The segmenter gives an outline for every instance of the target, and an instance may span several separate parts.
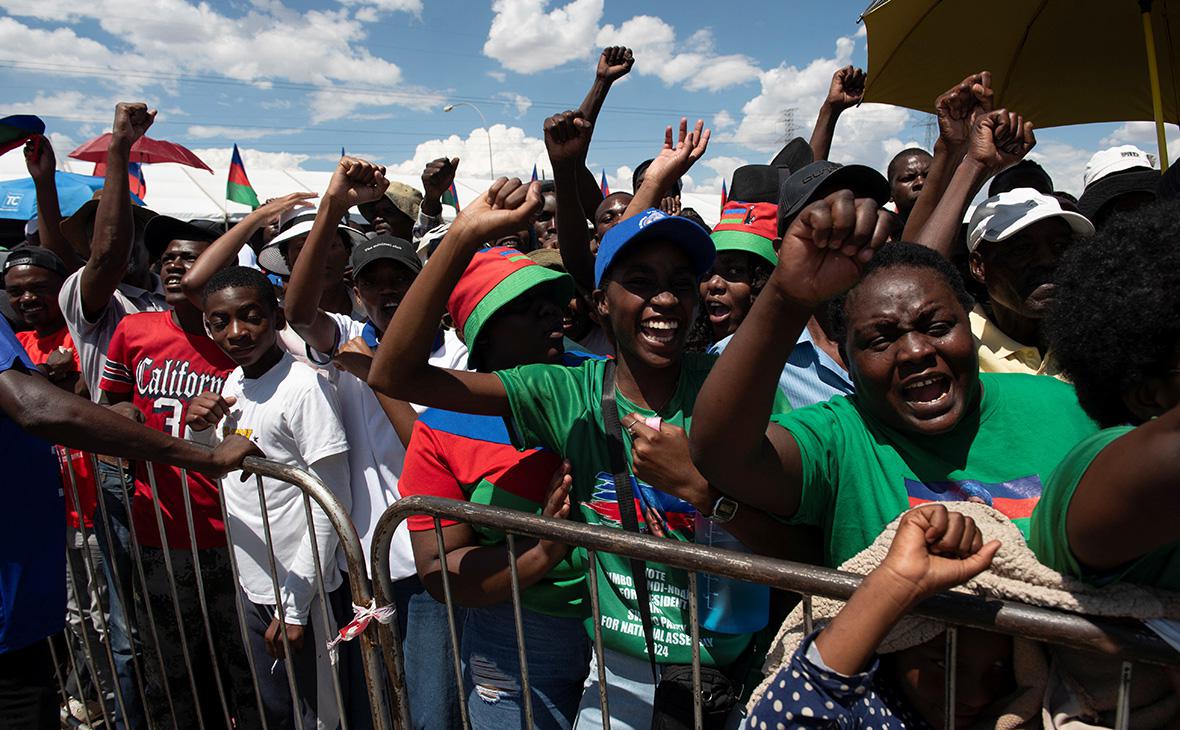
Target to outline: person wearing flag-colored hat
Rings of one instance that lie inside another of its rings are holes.
[[[568,509],[557,491],[569,477],[560,457],[550,450],[519,451],[513,446],[504,419],[430,407],[416,421],[401,480],[403,494],[438,496],[553,515]],[[497,246],[476,252],[448,296],[445,309],[468,344],[470,366],[483,373],[535,364],[574,364],[581,359],[563,351],[562,313],[575,288],[570,275],[541,266],[516,249]],[[465,608],[460,653],[466,668],[465,690],[471,723],[475,729],[508,727],[518,725],[522,699],[497,678],[518,675],[517,651],[504,652],[501,647],[514,646],[515,632],[503,540],[478,535],[467,525],[443,520],[448,562],[463,560],[463,570],[451,574],[451,590],[460,604],[468,603],[467,596],[479,596],[479,606]],[[590,655],[589,639],[582,622],[585,614],[584,568],[580,555],[551,544],[532,542],[522,557],[530,566],[520,565],[522,615],[529,635],[546,637],[542,647],[527,645],[536,727],[568,727],[582,693]],[[433,518],[414,515],[407,520],[418,566],[439,564]],[[427,587],[438,591],[437,572],[420,573]],[[495,596],[488,596],[487,585],[496,585]],[[495,695],[495,704],[480,699]]]
[[[731,202],[723,209],[721,219],[711,236],[717,251],[717,261],[700,286],[704,317],[709,325],[709,342],[717,342],[733,334],[767,280],[777,261],[774,243],[777,236],[777,206],[770,203],[751,203]]]

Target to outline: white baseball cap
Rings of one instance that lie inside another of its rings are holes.
[[[1065,221],[1076,235],[1092,235],[1095,230],[1093,225],[1084,215],[1063,209],[1058,199],[1029,188],[1018,188],[989,198],[978,206],[970,220],[967,246],[969,251],[974,251],[981,241],[996,242],[1004,241],[1037,222],[1048,218],[1059,217]]]
[[[1134,168],[1155,169],[1155,158],[1134,145],[1121,145],[1102,150],[1094,154],[1086,164],[1084,172],[1084,187],[1088,187],[1099,180],[1111,174]]]

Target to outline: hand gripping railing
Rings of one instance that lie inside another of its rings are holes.
[[[440,555],[445,556],[440,518],[502,531],[506,534],[551,540],[586,550],[596,659],[599,667],[600,704],[605,727],[609,728],[609,711],[602,652],[601,619],[595,582],[597,553],[603,552],[660,563],[688,571],[690,623],[694,641],[693,654],[694,713],[697,727],[701,727],[699,621],[695,587],[697,571],[764,585],[803,595],[806,626],[810,631],[810,596],[847,600],[863,580],[863,576],[831,569],[704,546],[446,498],[415,496],[399,500],[382,515],[376,528],[372,553],[373,586],[377,606],[392,603],[393,587],[389,571],[390,547],[395,528],[408,516],[422,514],[433,516]],[[1008,601],[991,600],[945,592],[925,600],[912,610],[915,614],[954,626],[979,628],[1109,656],[1123,661],[1117,727],[1127,727],[1130,668],[1132,661],[1180,667],[1180,655],[1139,622],[1092,618]],[[395,727],[408,729],[410,720],[401,649],[395,621],[377,628],[392,689]],[[450,623],[456,678],[462,687],[449,575],[444,569],[441,574]],[[518,645],[523,647],[519,608],[519,586],[514,578],[511,597],[516,611]],[[953,627],[946,632],[948,667],[954,667],[956,633]],[[946,707],[954,708],[954,671],[947,671]],[[522,681],[525,717],[530,715],[528,682]],[[953,709],[948,710],[947,727],[954,726]]]

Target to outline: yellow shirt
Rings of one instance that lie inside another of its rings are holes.
[[[976,341],[980,371],[992,373],[1021,373],[1039,375],[1049,375],[1065,381],[1051,352],[1042,355],[1037,347],[1024,345],[1016,341],[1001,331],[988,317],[980,306],[976,305],[968,315],[973,336]]]

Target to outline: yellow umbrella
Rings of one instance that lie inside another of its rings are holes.
[[[888,103],[933,113],[935,98],[957,81],[976,71],[991,70],[996,104],[1017,111],[1041,127],[1098,122],[1155,120],[1162,169],[1167,167],[1164,121],[1180,123],[1180,0],[1128,0],[992,0],[984,4],[967,0],[876,0],[862,16],[867,28],[869,67],[865,101]]]

